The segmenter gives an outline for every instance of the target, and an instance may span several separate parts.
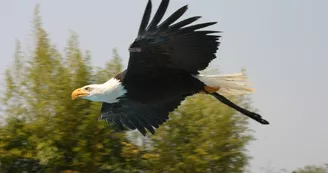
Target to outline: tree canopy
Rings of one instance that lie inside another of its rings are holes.
[[[316,165],[307,165],[302,168],[298,168],[298,169],[292,172],[293,173],[327,173],[328,171],[328,164],[320,166]]]

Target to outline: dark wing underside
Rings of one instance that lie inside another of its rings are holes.
[[[150,131],[153,135],[155,132],[155,128],[157,128],[162,124],[168,119],[168,114],[180,105],[180,103],[185,97],[177,97],[169,100],[164,101],[160,101],[147,104],[145,104],[132,100],[125,98],[120,99],[120,101],[116,103],[103,103],[101,110],[101,114],[100,119],[104,119],[108,122],[113,123],[117,126],[119,130],[123,130],[127,128],[132,130],[137,129],[144,135],[146,134],[146,130]]]
[[[148,25],[152,8],[151,1],[149,0],[145,10],[143,18],[139,29],[138,36],[130,47],[130,57],[127,71],[126,78],[139,77],[144,78],[147,76],[158,76],[172,69],[176,69],[190,73],[197,74],[199,70],[205,69],[212,60],[216,58],[215,54],[219,45],[219,35],[210,35],[219,31],[201,31],[197,30],[207,27],[216,23],[216,22],[203,23],[187,26],[200,18],[199,16],[191,17],[182,21],[175,23],[187,10],[187,6],[183,6],[161,23],[159,24],[165,13],[169,3],[169,0],[163,0],[149,25]]]

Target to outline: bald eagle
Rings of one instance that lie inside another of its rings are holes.
[[[220,36],[215,34],[221,31],[199,30],[217,23],[212,22],[189,25],[199,19],[201,16],[195,16],[176,22],[187,10],[188,6],[186,5],[177,10],[165,20],[160,23],[169,4],[169,0],[162,0],[159,7],[150,23],[149,24],[152,6],[151,0],[149,0],[147,4],[142,18],[137,37],[129,47],[130,56],[127,69],[102,84],[93,84],[84,86],[73,91],[71,96],[73,100],[79,98],[86,99],[92,101],[102,102],[100,118],[112,123],[116,125],[119,130],[130,129],[136,129],[144,135],[149,131],[154,134],[156,129],[167,120],[170,112],[177,108],[186,97],[199,93],[203,93],[211,95],[223,103],[262,124],[270,124],[259,115],[240,107],[229,100],[222,95],[229,94],[246,94],[254,91],[250,88],[246,77],[243,73],[239,73],[223,75],[203,75],[198,72],[204,70],[215,57],[218,49]]]

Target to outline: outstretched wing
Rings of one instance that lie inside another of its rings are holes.
[[[157,128],[162,124],[168,119],[168,114],[180,105],[180,102],[186,97],[177,97],[169,100],[161,101],[145,104],[132,100],[125,98],[120,99],[120,101],[116,103],[103,103],[101,110],[101,114],[100,119],[104,119],[108,122],[113,123],[121,130],[124,130],[125,127],[132,130],[137,129],[144,135],[146,134],[147,130],[154,134],[155,132],[155,128]]]
[[[152,7],[151,0],[149,0],[142,19],[137,37],[131,45],[129,49],[130,53],[130,57],[126,74],[126,78],[137,78],[154,77],[162,74],[170,69],[176,69],[194,74],[198,74],[198,71],[205,69],[212,60],[216,58],[215,54],[219,45],[219,36],[210,34],[220,32],[218,31],[203,31],[197,30],[207,27],[216,23],[217,22],[211,22],[198,24],[187,26],[201,17],[198,16],[192,17],[173,24],[176,21],[187,11],[187,5],[180,8],[165,20],[159,24],[165,13],[169,3],[169,0],[163,0],[149,25],[148,26]]]

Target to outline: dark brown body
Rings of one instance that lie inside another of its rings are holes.
[[[204,91],[204,87],[205,85],[191,74],[186,72],[178,71],[170,71],[164,75],[158,78],[147,79],[143,78],[139,79],[137,78],[133,79],[124,79],[125,71],[116,76],[122,83],[124,87],[128,92],[126,93],[125,97],[136,100],[143,103],[155,102],[159,100],[164,100],[172,98],[178,96],[184,97],[188,96]]]

